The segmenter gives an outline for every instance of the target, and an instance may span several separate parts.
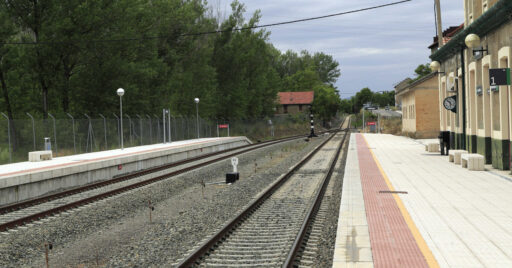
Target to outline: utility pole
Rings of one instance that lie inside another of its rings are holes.
[[[362,132],[365,133],[365,111],[364,106],[362,111],[363,115],[363,124],[362,129],[363,127]]]
[[[443,36],[442,31],[442,22],[441,15],[440,0],[434,0],[435,4],[435,9],[436,23],[436,27],[438,38],[438,48],[441,48],[444,44]]]

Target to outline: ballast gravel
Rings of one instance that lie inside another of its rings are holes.
[[[322,135],[308,142],[300,139],[261,149],[239,156],[239,164],[240,180],[230,185],[223,184],[225,174],[232,169],[230,160],[225,160],[198,170],[190,172],[73,210],[68,213],[62,213],[49,220],[45,219],[23,228],[19,228],[0,235],[0,267],[45,267],[45,258],[44,243],[52,243],[53,247],[48,254],[50,267],[171,267],[190,250],[194,249],[200,242],[213,234],[255,196],[300,159],[323,141],[328,136]]]

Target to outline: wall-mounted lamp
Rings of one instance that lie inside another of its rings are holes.
[[[434,61],[430,63],[430,69],[435,72],[444,74],[444,72],[441,72],[439,71],[441,66],[439,62],[438,61]]]
[[[478,35],[474,34],[468,34],[465,39],[465,43],[467,47],[472,49],[473,56],[474,56],[477,58],[481,58],[483,55],[484,50],[488,54],[488,50],[487,45],[485,49],[481,46],[480,45],[480,38]]]

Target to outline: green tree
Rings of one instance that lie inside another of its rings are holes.
[[[373,96],[373,92],[368,88],[367,87],[362,89],[355,95],[355,104],[354,102],[355,110],[356,112],[362,109],[364,104],[368,102],[372,101]]]
[[[352,99],[342,99],[340,102],[340,111],[343,113],[345,113],[349,114],[354,112],[353,109],[353,104]]]
[[[314,113],[316,114],[318,118],[322,120],[323,125],[326,126],[327,122],[334,116],[335,116],[337,112],[340,108],[341,101],[338,95],[333,87],[326,85],[321,85],[315,88],[315,96],[313,104]]]
[[[426,64],[421,64],[415,69],[416,79],[419,79],[431,73],[430,65],[428,63]]]

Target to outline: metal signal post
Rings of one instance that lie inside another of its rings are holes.
[[[308,138],[317,137],[317,136],[314,131],[314,123],[313,116],[314,118],[312,107],[310,107],[310,117],[311,131],[309,136],[308,137]]]

